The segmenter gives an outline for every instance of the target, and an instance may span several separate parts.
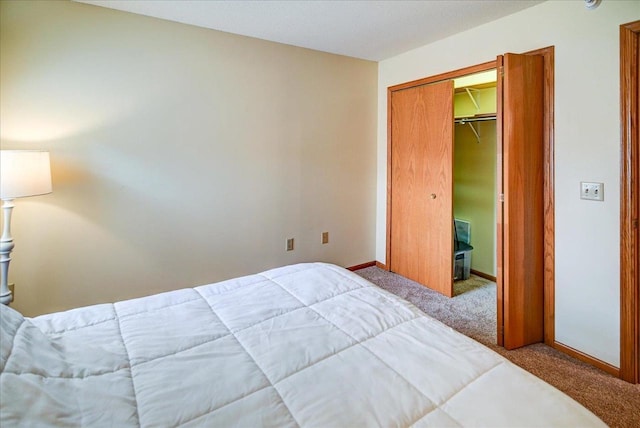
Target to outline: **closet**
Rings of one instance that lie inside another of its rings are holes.
[[[389,127],[388,141],[387,268],[449,297],[453,296],[454,188],[454,125],[454,97],[455,91],[453,79],[493,69],[497,69],[496,154],[495,241],[498,320],[498,343],[510,349],[543,340],[544,232],[544,91],[544,64],[542,55],[505,54],[494,61],[466,69],[466,73],[452,72],[388,88]],[[474,130],[481,136],[478,124],[481,120],[476,120]]]
[[[497,155],[496,112],[497,108],[496,91],[496,69],[454,80],[454,172],[453,209],[456,227],[454,241],[457,251],[454,263],[454,280],[468,279],[469,270],[495,282],[496,272],[496,225],[497,185],[496,181]],[[465,266],[461,273],[459,266]]]

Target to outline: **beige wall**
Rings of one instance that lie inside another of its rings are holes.
[[[385,262],[387,113],[386,87],[489,61],[506,52],[523,52],[548,46],[555,45],[555,275],[555,332],[557,341],[616,366],[619,362],[620,297],[619,292],[620,119],[619,98],[619,25],[640,19],[640,1],[605,0],[596,10],[587,10],[582,1],[548,1],[520,12],[408,52],[379,63],[378,104],[378,143],[377,260]],[[584,201],[579,198],[580,181],[604,182],[605,202]]]
[[[66,1],[1,2],[0,96],[1,148],[51,150],[54,193],[16,201],[12,230],[16,242],[9,280],[17,284],[14,308],[31,315],[212,282],[281,265],[303,261],[325,261],[350,266],[375,259],[375,145],[377,64]],[[285,239],[296,238],[295,252],[285,252]],[[330,231],[330,244],[320,245],[322,231]]]

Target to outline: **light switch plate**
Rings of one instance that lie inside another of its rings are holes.
[[[604,201],[604,184],[596,182],[581,182],[581,190],[580,195],[581,199],[599,201]]]

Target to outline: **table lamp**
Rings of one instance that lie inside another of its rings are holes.
[[[52,189],[49,152],[32,150],[0,150],[0,197],[4,214],[3,232],[0,241],[0,265],[1,269],[0,298],[0,303],[7,305],[13,300],[12,293],[8,285],[8,272],[11,252],[14,246],[10,230],[12,210],[14,206],[13,199],[23,197],[33,196],[51,193]]]

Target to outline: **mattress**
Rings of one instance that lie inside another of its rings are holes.
[[[0,424],[4,426],[169,426],[272,427],[481,426],[605,426],[598,418],[569,397],[480,344],[422,313],[419,309],[342,268],[322,263],[294,265],[204,286],[180,290],[112,304],[103,304],[27,319],[13,309],[0,305],[1,325]]]

